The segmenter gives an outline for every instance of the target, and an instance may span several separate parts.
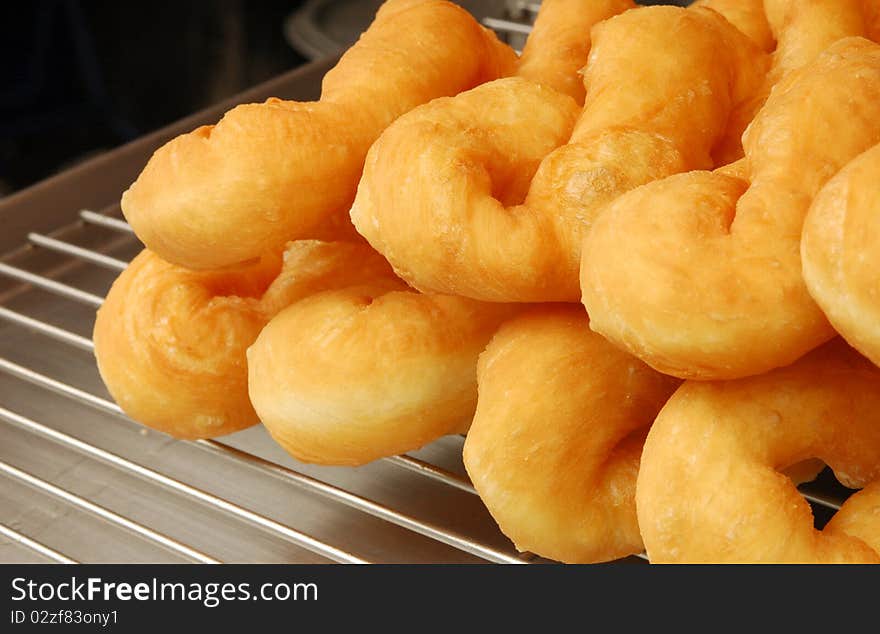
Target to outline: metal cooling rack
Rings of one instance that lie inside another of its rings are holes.
[[[314,99],[320,77],[331,64],[329,60],[298,70],[40,185],[33,190],[0,202],[0,277],[0,562],[61,562],[367,562],[522,563],[546,561],[527,553],[520,555],[499,531],[469,483],[460,460],[462,437],[446,437],[413,454],[389,458],[358,468],[319,467],[296,462],[274,444],[261,425],[218,440],[178,441],[135,424],[110,399],[96,371],[90,338],[95,311],[114,278],[142,247],[121,217],[116,200],[152,151],[167,139],[217,117],[235,103],[276,95],[299,99]],[[804,488],[820,523],[838,508],[846,494],[821,480]],[[485,20],[493,29],[514,34],[528,30],[520,22]],[[84,201],[104,203],[99,213],[81,209]],[[524,16],[534,16],[535,4],[524,3]]]

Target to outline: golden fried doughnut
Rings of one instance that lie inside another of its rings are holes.
[[[775,38],[770,28],[764,8],[764,0],[698,0],[690,5],[691,8],[702,7],[709,8],[719,13],[746,35],[762,50],[768,53],[773,51],[776,46]]]
[[[216,126],[205,126],[174,139],[156,151],[137,180],[122,197],[122,209],[141,241],[163,259],[193,269],[214,269],[249,260],[281,247],[289,240],[314,237],[313,229],[324,219],[350,206],[368,147],[388,124],[405,112],[436,97],[451,95],[511,72],[516,55],[459,6],[439,0],[389,0],[380,9],[373,24],[324,77],[321,101],[304,103],[271,99],[264,103],[242,105],[230,110]]]
[[[880,510],[880,481],[875,481],[852,496],[846,502],[825,527],[824,532],[828,533],[848,535],[860,539],[875,551],[880,554],[880,523],[877,519]]]
[[[808,293],[801,274],[800,239],[804,217],[814,197],[827,180],[852,158],[880,140],[880,46],[859,37],[839,41],[812,63],[781,80],[745,135],[746,161],[736,167],[748,173],[744,180],[724,173],[693,172],[650,183],[618,198],[607,206],[584,241],[581,282],[584,303],[591,318],[591,327],[658,370],[684,378],[715,379],[749,376],[788,364],[835,334]]]
[[[693,8],[700,7],[709,8],[719,13],[746,35],[764,52],[769,53],[774,50],[776,43],[765,14],[763,0],[699,0],[689,5]],[[761,85],[756,85],[754,94],[741,101],[731,113],[729,117],[725,134],[712,150],[713,161],[715,165],[725,165],[743,157],[741,136],[766,99],[767,87],[766,81]]]
[[[360,465],[376,459],[416,449],[441,436],[466,430],[476,406],[476,359],[511,308],[500,304],[485,304],[454,296],[424,295],[406,290],[388,292],[388,288],[365,285],[314,295],[283,310],[271,320],[247,352],[250,398],[265,427],[282,447],[299,460],[323,464]]]
[[[764,0],[764,6],[768,21],[778,41],[768,82],[771,86],[789,73],[810,63],[822,52],[838,40],[852,36],[871,36],[871,14],[876,8],[877,0],[811,0],[807,2],[800,0]]]
[[[586,64],[591,45],[590,32],[592,26],[614,15],[635,7],[633,0],[544,0],[517,65],[517,76],[554,89],[575,99],[579,105],[583,105],[585,97],[585,86],[580,72]]]
[[[661,410],[645,442],[636,493],[639,526],[651,562],[880,562],[880,371],[837,339],[790,366],[760,376],[729,382],[686,382]],[[780,469],[813,456],[827,462],[843,485],[853,488],[874,484],[848,500],[824,531],[815,531],[810,506]]]
[[[874,0],[755,0],[705,0],[692,6],[706,6],[718,11],[767,50],[767,33],[779,40],[772,56],[773,62],[763,87],[732,113],[727,136],[712,152],[718,166],[742,158],[742,153],[741,135],[768,97],[774,85],[788,73],[808,64],[833,43],[845,37],[867,35],[874,39],[872,24],[879,2]]]
[[[289,304],[317,291],[386,279],[390,286],[399,284],[384,259],[366,245],[304,241],[291,244],[285,254],[283,270],[277,258],[267,258],[256,266],[220,272],[193,272],[165,262],[149,250],[142,251],[116,280],[98,312],[94,330],[95,353],[100,374],[113,397],[128,416],[148,426],[180,438],[202,438],[224,435],[259,422],[248,397],[245,352],[273,314]]]
[[[582,563],[611,560],[643,550],[636,517],[635,486],[641,450],[648,427],[680,381],[657,373],[588,330],[584,309],[577,306],[544,305],[504,324],[479,359],[478,372],[479,395],[476,413],[464,446],[464,462],[475,488],[504,533],[521,549],[563,562]]]
[[[712,165],[710,151],[725,131],[729,112],[764,80],[765,56],[741,33],[712,10],[651,7],[629,11],[598,24],[592,31],[593,46],[583,82],[588,89],[586,104],[567,144],[543,156],[564,141],[576,112],[567,98],[520,78],[499,80],[449,99],[436,100],[403,116],[387,129],[370,150],[351,215],[357,230],[390,261],[399,275],[419,290],[455,294],[491,301],[576,301],[579,296],[578,274],[581,240],[602,205],[631,188],[673,173]]]
[[[880,0],[863,0],[867,32],[870,39],[880,42]]]
[[[853,160],[826,185],[816,197],[806,218],[801,244],[803,274],[809,291],[837,331],[851,344],[880,366],[880,287],[878,283],[880,267],[880,145],[876,145]]]

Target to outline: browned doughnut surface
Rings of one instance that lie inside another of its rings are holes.
[[[521,549],[560,561],[584,563],[616,559],[643,550],[635,511],[635,485],[641,451],[647,429],[679,381],[656,372],[590,331],[582,307],[546,304],[504,324],[480,358],[478,369],[479,398],[476,413],[465,443],[464,462],[475,487],[502,530]]]
[[[582,300],[591,316],[591,327],[657,369],[683,378],[712,379],[750,376],[790,363],[835,334],[807,291],[801,271],[800,242],[804,218],[814,197],[839,168],[880,140],[880,45],[855,37],[838,41],[814,62],[790,74],[778,84],[745,136],[746,161],[739,165],[740,175],[700,172],[677,175],[645,185],[618,198],[605,208],[584,241],[581,271]]]
[[[259,421],[247,395],[247,374],[245,352],[271,317],[281,309],[317,291],[382,280],[389,286],[400,286],[384,259],[365,245],[304,241],[291,244],[285,253],[283,269],[278,258],[268,258],[260,265],[220,272],[193,272],[165,262],[149,250],[142,251],[115,281],[97,315],[94,331],[95,353],[101,376],[115,400],[128,415],[145,425],[183,439],[220,436],[255,424]]]
[[[880,494],[880,370],[836,339],[794,364],[762,376],[727,382],[685,383],[662,409],[646,440],[637,487],[638,522],[651,562],[880,562]],[[843,484],[856,488],[875,483],[849,500],[823,532],[815,530],[809,505],[781,470],[809,458],[819,458],[829,465]]]
[[[269,251],[279,250],[289,240],[318,237],[315,230],[326,218],[347,209],[353,198],[368,147],[385,127],[401,114],[436,97],[454,94],[511,72],[516,55],[460,7],[440,0],[390,0],[381,7],[373,24],[323,79],[321,101],[304,103],[271,99],[262,104],[241,105],[228,112],[216,126],[206,126],[172,140],[155,153],[140,176],[122,198],[122,210],[143,243],[167,261],[193,269],[214,269],[256,258]]]
[[[713,10],[651,7],[628,11],[597,24],[592,31],[593,46],[583,82],[588,89],[585,105],[567,144],[551,152],[568,135],[576,112],[571,102],[559,94],[518,78],[496,81],[450,99],[438,100],[414,110],[392,124],[371,148],[351,213],[355,226],[408,283],[421,290],[456,294],[488,301],[576,301],[579,296],[578,271],[582,239],[605,204],[632,188],[676,172],[712,166],[711,150],[726,132],[729,113],[763,82],[767,59],[751,41]]]
[[[502,320],[512,313],[510,306],[482,303],[459,297],[421,294],[408,290],[391,290],[387,286],[363,285],[316,295],[287,308],[272,319],[247,352],[249,395],[264,425],[281,446],[299,460],[327,464],[357,465],[418,448],[445,434],[465,431],[472,418],[477,398],[476,360]]]
[[[853,160],[827,184],[815,199],[806,220],[801,245],[804,277],[809,291],[836,329],[852,345],[880,366],[880,249],[880,144]]]

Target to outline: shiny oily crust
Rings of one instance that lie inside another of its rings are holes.
[[[424,295],[411,291],[392,291],[367,285],[315,295],[280,312],[265,328],[247,352],[249,395],[265,427],[280,445],[298,460],[322,464],[357,465],[418,448],[443,435],[467,430],[476,405],[476,359],[511,308],[504,305],[482,303],[454,296]]]
[[[586,64],[591,46],[591,28],[599,22],[636,6],[632,0],[543,0],[517,66],[516,75],[571,97],[582,107],[585,97],[585,88],[581,72]]]
[[[701,7],[711,9],[719,13],[746,35],[762,51],[769,54],[775,49],[777,44],[769,24],[764,8],[764,0],[698,0],[690,5],[691,9]],[[763,86],[757,87],[752,95],[738,103],[729,116],[725,132],[721,139],[712,149],[713,162],[717,166],[722,166],[742,158],[743,154],[742,141],[742,134],[764,102],[769,90],[766,79]]]
[[[876,145],[853,160],[830,180],[814,200],[805,222],[801,245],[803,273],[809,291],[837,331],[852,345],[876,364],[880,365],[880,251],[880,145]]]
[[[287,241],[324,235],[314,232],[326,218],[349,209],[368,148],[386,126],[403,113],[434,98],[454,94],[511,72],[516,55],[462,8],[442,0],[390,0],[381,7],[374,22],[324,78],[320,102],[299,102],[271,99],[264,103],[240,105],[229,111],[216,126],[204,126],[176,138],[156,151],[134,184],[123,195],[121,205],[126,218],[145,245],[167,261],[193,269],[215,269],[240,263],[282,248]]]
[[[776,87],[745,136],[746,161],[736,170],[715,173],[696,171],[659,180],[629,192],[608,205],[584,241],[581,268],[582,301],[591,317],[591,328],[662,372],[693,379],[729,379],[759,374],[790,363],[835,335],[833,329],[808,293],[801,271],[800,242],[805,215],[820,189],[844,164],[880,141],[880,45],[858,37],[840,39],[812,63],[788,75]]]
[[[476,490],[503,531],[519,549],[567,563],[585,563],[612,560],[642,551],[635,506],[635,485],[641,451],[647,428],[680,381],[658,373],[590,331],[584,311],[578,306],[544,305],[504,324],[480,357],[478,368],[479,399],[476,413],[464,446],[464,462]]]
[[[775,49],[776,42],[768,21],[764,8],[764,0],[698,0],[689,6],[693,8],[702,7],[711,9],[719,13],[746,35],[763,51],[769,53]]]
[[[142,251],[118,277],[97,314],[94,331],[95,353],[100,374],[112,396],[127,415],[140,423],[179,438],[203,438],[219,436],[254,425],[259,421],[247,394],[246,351],[271,317],[280,309],[315,292],[369,282],[397,289],[402,285],[382,258],[366,245],[303,241],[291,244],[285,253],[283,269],[279,258],[268,258],[253,266],[220,272],[193,272],[165,262],[149,250]]]
[[[581,241],[605,203],[646,182],[685,170],[712,166],[711,149],[724,136],[730,111],[762,85],[768,59],[752,42],[713,10],[651,7],[628,11],[597,24],[592,31],[592,47],[584,79],[588,92],[580,117],[573,102],[556,92],[520,78],[503,79],[415,109],[389,126],[370,150],[351,215],[357,230],[390,261],[398,275],[421,291],[457,294],[482,300],[506,302],[575,301],[579,298],[578,271]]]
[[[880,562],[880,371],[838,339],[816,350],[793,365],[760,376],[728,382],[686,382],[662,409],[645,442],[636,495],[639,525],[650,560],[657,563],[716,562],[775,563]],[[848,500],[823,531],[815,530],[810,505],[780,470],[808,458],[819,458],[829,465],[843,484],[851,488],[867,487]]]

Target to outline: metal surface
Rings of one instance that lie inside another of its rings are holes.
[[[118,272],[142,247],[119,215],[118,196],[137,174],[152,151],[169,138],[216,119],[234,103],[276,97],[314,99],[320,78],[333,60],[300,69],[0,202],[0,334],[0,539],[0,562],[182,562],[493,562],[516,563],[544,561],[529,554],[519,554],[499,531],[469,483],[461,463],[462,437],[450,435],[410,455],[390,458],[358,468],[321,467],[299,463],[283,452],[260,426],[218,440],[185,442],[142,428],[125,417],[106,392],[93,361],[91,337],[95,310]],[[822,481],[811,489],[807,498],[827,516],[847,495]]]
[[[261,100],[273,95],[299,99],[315,98],[320,78],[333,60],[300,69],[237,98],[101,157],[0,202],[0,380],[0,561],[105,561],[424,562],[535,562],[532,555],[520,555],[499,532],[466,478],[460,460],[462,437],[447,437],[419,451],[354,469],[299,464],[288,456],[258,427],[215,441],[179,442],[128,421],[110,399],[95,368],[90,337],[95,311],[117,273],[142,247],[119,215],[117,200],[155,148],[175,135],[216,119],[236,102]]]

